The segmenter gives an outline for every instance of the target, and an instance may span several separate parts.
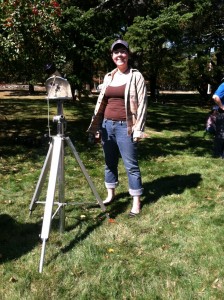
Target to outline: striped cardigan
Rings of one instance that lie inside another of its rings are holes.
[[[127,127],[127,134],[130,135],[133,133],[133,138],[144,138],[144,130],[147,113],[147,92],[144,78],[140,72],[136,69],[130,68],[129,79],[126,85],[125,90],[125,104]],[[103,120],[106,103],[104,95],[107,87],[111,82],[115,73],[119,70],[117,68],[105,75],[102,88],[97,101],[90,125],[87,131],[94,134],[100,129]]]

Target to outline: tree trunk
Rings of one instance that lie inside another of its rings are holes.
[[[34,85],[33,84],[29,84],[29,94],[32,94],[30,95],[34,94]]]

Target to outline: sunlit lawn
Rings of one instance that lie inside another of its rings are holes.
[[[64,234],[60,234],[58,229],[59,221],[57,216],[53,219],[49,238],[47,242],[43,272],[38,272],[42,243],[40,237],[44,205],[38,204],[29,217],[29,207],[48,149],[48,109],[44,94],[37,97],[20,96],[15,91],[10,97],[0,98],[1,116],[1,127],[0,131],[1,147],[0,162],[1,166],[0,201],[1,206],[0,219],[0,299],[119,299],[223,299],[224,284],[223,252],[224,248],[223,175],[223,161],[212,157],[212,137],[204,134],[205,121],[212,102],[202,108],[198,95],[166,95],[165,104],[150,102],[146,131],[148,138],[139,143],[139,157],[144,185],[144,196],[142,200],[142,214],[134,219],[127,218],[131,207],[131,200],[128,194],[126,174],[121,163],[120,168],[120,184],[117,190],[117,201],[107,208],[111,221],[107,219],[98,206],[89,186],[74,157],[69,148],[65,146],[65,197],[68,204],[65,209],[66,225]],[[103,174],[104,161],[100,145],[91,146],[87,141],[86,130],[90,121],[96,98],[82,98],[79,102],[69,102],[64,104],[64,110],[67,123],[66,135],[70,137],[78,152],[102,200],[106,196]],[[50,103],[50,117],[51,133],[55,134],[57,125],[51,121],[56,111],[56,103]],[[48,183],[46,179],[40,198],[44,202]]]

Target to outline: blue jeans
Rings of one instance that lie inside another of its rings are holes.
[[[141,176],[137,158],[137,142],[133,142],[133,137],[127,135],[127,123],[124,121],[115,121],[104,119],[102,126],[102,143],[104,152],[105,160],[105,184],[106,188],[115,188],[118,183],[118,168],[119,158],[121,155],[128,176],[129,192],[131,196],[140,196],[143,192]]]

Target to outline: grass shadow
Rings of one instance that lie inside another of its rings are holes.
[[[84,222],[80,220],[81,221],[77,221],[77,222],[75,225],[76,229],[78,226],[78,230],[75,237],[70,241],[68,245],[67,245],[61,249],[61,253],[66,253],[70,251],[71,249],[75,247],[75,245],[86,239],[91,232],[92,232],[102,224],[102,219],[98,219],[95,223],[90,225],[82,232],[83,224]]]
[[[13,218],[7,214],[0,214],[0,226],[1,230],[0,239],[0,263],[3,263],[7,261],[16,259],[29,252],[39,243],[39,236],[40,224],[24,223],[23,224],[18,222]]]
[[[111,218],[115,219],[117,216],[123,213],[127,210],[127,208],[130,204],[132,200],[131,197],[128,192],[124,192],[122,193],[118,193],[115,197],[114,201],[111,204],[107,206],[107,210]],[[124,198],[128,200],[123,201],[125,200],[120,201],[121,199],[125,199]],[[129,198],[130,200],[127,199]]]
[[[92,232],[97,228],[102,225],[103,219],[104,221],[106,217],[104,212],[100,213],[94,221],[92,219],[88,218],[84,220],[78,219],[77,219],[75,224],[71,225],[68,227],[66,227],[66,231],[72,231],[73,229],[77,229],[77,232],[74,238],[65,246],[61,248],[58,252],[51,256],[51,258],[49,261],[45,262],[45,264],[49,264],[52,260],[56,259],[60,254],[62,254],[66,253],[70,251],[79,243],[86,239],[91,232]],[[86,227],[86,223],[88,220],[91,224]]]
[[[187,189],[196,188],[202,180],[201,175],[200,173],[190,173],[192,174],[184,175],[179,175],[167,176],[161,177],[151,182],[147,183],[144,184],[144,197],[142,203],[143,206],[147,204],[153,203],[158,201],[161,197],[173,194],[178,194],[176,195],[183,193],[185,189]]]
[[[154,136],[139,144],[139,156],[141,160],[149,159],[153,157],[156,157],[172,155],[181,155],[184,153],[191,153],[191,155],[202,157],[206,155],[212,156],[213,140],[204,138],[204,136],[196,136],[189,134],[184,136],[162,137]]]
[[[156,104],[149,103],[149,112],[146,124],[146,128],[153,130],[154,134],[151,138],[145,140],[140,143],[140,156],[153,157],[162,155],[177,154],[187,150],[199,155],[211,154],[210,143],[203,136],[199,136],[198,132],[204,129],[207,116],[209,110],[203,110],[197,106],[199,102],[198,95],[167,95],[166,105]],[[48,134],[47,123],[47,106],[45,101],[37,99],[31,100],[32,99],[0,99],[0,105],[2,117],[1,120],[0,141],[3,155],[12,156],[16,153],[27,152],[26,148],[31,148],[35,157],[39,152],[39,148],[46,144],[44,136]],[[65,116],[67,121],[66,128],[66,135],[70,137],[73,143],[77,141],[77,152],[89,152],[90,148],[87,141],[88,137],[86,131],[89,125],[93,111],[96,99],[94,98],[87,98],[80,101],[72,102],[67,102],[64,104]],[[176,133],[172,136],[159,137],[159,134],[165,131]],[[50,121],[51,131],[52,136],[56,133],[56,124]],[[92,146],[90,151],[97,156],[98,149]]]

